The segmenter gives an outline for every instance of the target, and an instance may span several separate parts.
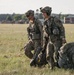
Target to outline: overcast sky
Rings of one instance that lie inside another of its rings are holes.
[[[35,10],[41,7],[49,6],[52,7],[52,13],[58,13],[62,12],[64,14],[74,14],[74,0],[0,0],[0,14],[5,13],[11,13],[9,14],[16,13],[21,13],[21,14],[26,12],[26,11],[30,9]]]

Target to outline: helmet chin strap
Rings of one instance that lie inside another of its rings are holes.
[[[49,16],[48,16],[44,19],[47,20],[51,17]]]

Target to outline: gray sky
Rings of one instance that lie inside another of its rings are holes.
[[[64,14],[74,14],[74,0],[0,0],[0,14],[5,13],[11,13],[9,14],[16,13],[21,13],[21,14],[26,12],[26,11],[30,9],[35,10],[41,7],[49,6],[52,7],[52,13],[58,13],[62,12]]]

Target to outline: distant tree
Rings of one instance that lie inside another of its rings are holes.
[[[22,15],[22,20],[27,20],[27,18],[25,14]]]
[[[60,12],[59,15],[59,19],[63,18],[62,17],[62,12]]]
[[[35,13],[38,18],[39,15],[39,9],[36,9],[36,13]]]
[[[22,15],[18,14],[15,14],[13,17],[15,21],[21,20],[22,19]]]
[[[39,9],[36,9],[36,12],[39,12]]]
[[[43,19],[43,16],[41,12],[39,15],[39,19]]]
[[[9,15],[6,17],[6,21],[12,21],[13,19],[11,15]]]

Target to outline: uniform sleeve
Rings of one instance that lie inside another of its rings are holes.
[[[41,22],[41,21],[38,20],[38,23],[39,29],[41,33],[41,43],[43,40],[43,26]]]
[[[62,23],[59,19],[55,18],[54,20],[57,26],[59,27],[60,31],[60,38],[65,38],[65,29]]]
[[[29,23],[29,26],[27,28],[28,38],[29,40],[33,38],[32,37],[30,33],[31,31],[30,32],[30,27],[31,23]]]

